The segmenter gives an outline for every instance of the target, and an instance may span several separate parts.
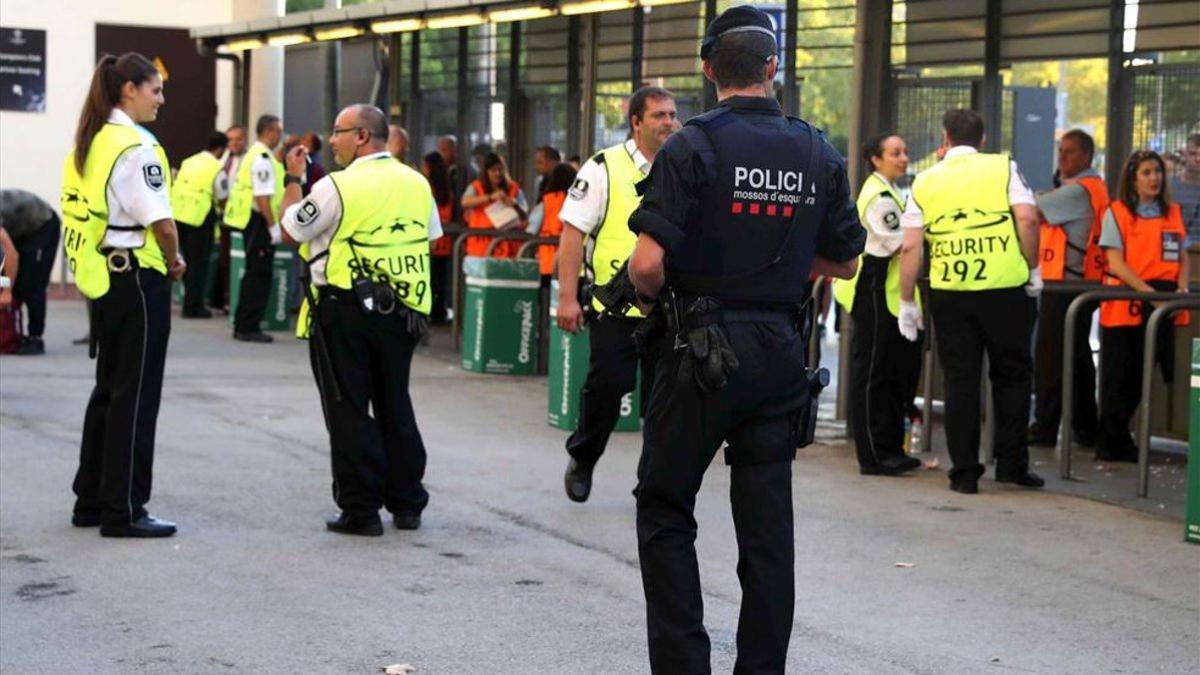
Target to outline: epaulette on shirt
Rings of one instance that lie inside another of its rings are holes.
[[[595,154],[590,160],[598,164],[603,165],[605,162],[605,155],[603,151],[602,151]]]

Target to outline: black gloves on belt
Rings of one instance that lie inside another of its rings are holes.
[[[693,378],[701,390],[707,392],[722,388],[727,384],[727,376],[736,370],[739,365],[738,359],[722,328],[717,322],[692,328],[682,335],[683,341],[682,347],[686,352],[682,358],[678,374],[679,382],[684,383]],[[719,308],[714,301],[708,298],[701,298],[693,303],[687,310],[687,317],[698,317],[715,312]]]
[[[419,340],[424,337],[428,329],[428,319],[427,315],[411,309],[406,312],[407,331],[416,339]]]

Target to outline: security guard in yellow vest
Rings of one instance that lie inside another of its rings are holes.
[[[916,281],[922,266],[923,242],[929,242],[930,306],[939,356],[945,373],[946,435],[953,466],[949,474],[951,490],[974,495],[985,468],[979,461],[982,359],[986,352],[994,397],[996,481],[1040,488],[1044,480],[1030,471],[1026,430],[1029,418],[1032,372],[1030,341],[1035,299],[1042,287],[1037,255],[1039,224],[1035,200],[1014,162],[1005,155],[979,153],[984,136],[983,119],[972,110],[956,109],[944,113],[944,160],[916,177],[901,223],[904,230],[899,331],[914,342],[922,325],[921,312],[913,300]]]
[[[299,333],[309,335],[311,360],[330,436],[333,476],[333,496],[341,512],[326,523],[329,531],[374,537],[383,534],[378,508],[388,508],[398,529],[416,530],[429,497],[422,483],[427,458],[408,390],[411,361],[431,308],[430,242],[443,235],[439,215],[427,179],[387,153],[388,125],[384,113],[372,105],[361,104],[342,109],[328,138],[338,164],[346,168],[314,182],[309,195],[301,200],[300,177],[304,175],[307,151],[302,144],[288,152],[282,222],[284,242],[298,245],[311,273]]]
[[[78,289],[91,303],[91,354],[97,358],[96,381],[85,415],[80,461],[73,488],[77,497],[71,522],[78,527],[99,526],[102,537],[165,537],[176,533],[175,524],[151,517],[144,507],[150,497],[155,435],[170,325],[169,280],[178,280],[187,268],[179,250],[169,197],[170,179],[166,155],[154,136],[139,124],[154,121],[164,100],[162,78],[153,64],[142,55],[130,52],[118,57],[105,55],[96,68],[77,129],[75,146],[64,162],[62,202],[64,251]]]
[[[904,139],[894,133],[885,133],[868,140],[863,149],[863,160],[874,168],[859,192],[857,210],[867,232],[865,249],[855,279],[834,281],[835,299],[853,318],[850,373],[850,405],[857,456],[861,474],[894,476],[919,467],[920,461],[904,454],[904,420],[909,413],[920,372],[922,343],[908,341],[899,333],[895,319],[899,312],[900,294],[900,249],[903,237],[899,219],[907,202],[895,183],[907,173],[908,159]]]
[[[281,240],[278,219],[284,190],[283,167],[272,151],[278,144],[282,135],[282,124],[275,115],[263,115],[257,120],[256,131],[257,139],[239,165],[225,209],[224,225],[244,232],[245,267],[234,324],[234,338],[240,341],[267,343],[274,340],[261,331],[260,325],[269,299],[274,247]]]
[[[558,272],[560,295],[556,318],[560,328],[577,333],[584,326],[584,313],[579,294],[579,280],[585,257],[585,237],[591,253],[587,264],[596,285],[607,284],[630,255],[637,237],[628,228],[628,219],[641,200],[634,186],[647,176],[658,149],[678,127],[676,108],[672,93],[658,87],[642,87],[632,95],[627,106],[631,137],[622,144],[605,149],[587,161],[581,168],[558,217],[566,225],[560,237]],[[578,427],[565,442],[570,458],[564,481],[568,498],[579,503],[589,499],[593,470],[619,417],[621,398],[635,387],[639,361],[642,370],[641,401],[648,401],[654,370],[654,355],[638,356],[632,336],[643,315],[633,308],[624,317],[607,317],[589,325],[590,365],[581,395]],[[603,308],[598,301],[587,299],[597,311]]]
[[[179,233],[181,251],[190,268],[184,279],[184,297],[181,316],[185,318],[209,318],[213,315],[204,305],[204,290],[207,282],[209,258],[214,242],[214,222],[219,218],[219,204],[227,198],[227,186],[219,157],[224,153],[228,143],[226,135],[219,131],[213,131],[208,138],[205,149],[182,161],[171,192],[171,203]]]

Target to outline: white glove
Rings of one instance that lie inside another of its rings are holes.
[[[1028,283],[1024,286],[1027,296],[1031,298],[1038,298],[1041,294],[1044,287],[1044,283],[1040,266],[1030,270]]]
[[[269,227],[270,240],[272,245],[276,245],[282,243],[282,233],[281,226],[277,223]]]
[[[901,300],[898,319],[898,328],[901,335],[911,342],[917,342],[919,331],[923,330],[923,319],[922,314],[915,302]]]

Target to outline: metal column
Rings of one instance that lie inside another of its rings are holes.
[[[241,52],[240,101],[238,115],[238,120],[243,126],[250,127],[250,103],[251,81],[251,50],[246,50]]]
[[[631,92],[636,90],[642,86],[643,74],[644,46],[644,30],[645,12],[642,7],[638,6],[632,9],[632,43],[631,72]]]
[[[784,52],[779,56],[783,59],[784,71],[783,98],[783,109],[786,114],[799,116],[800,112],[799,90],[797,84],[797,66],[796,62],[798,27],[798,0],[787,0],[785,12]]]
[[[1001,146],[1002,82],[999,71],[1000,61],[1001,17],[1001,0],[987,0],[985,21],[984,74],[980,102],[985,131],[984,150],[988,152],[998,152]]]
[[[567,59],[567,143],[568,155],[577,153],[581,156],[586,156],[585,149],[581,147],[582,105],[582,98],[580,64],[580,41],[581,19],[579,15],[568,16],[567,47],[568,52]]]
[[[458,138],[457,165],[461,176],[466,176],[471,158],[470,126],[471,122],[471,108],[469,104],[468,77],[469,42],[469,27],[461,27],[458,32],[457,57],[456,100],[457,115],[456,120],[456,134]]]
[[[409,37],[411,50],[410,55],[409,74],[409,99],[406,111],[406,126],[410,136],[409,155],[408,160],[414,164],[418,164],[423,151],[422,142],[423,137],[422,122],[422,96],[420,86],[420,32],[411,32]]]
[[[703,107],[706,111],[716,106],[717,100],[715,86],[705,78],[703,85]],[[705,0],[704,5],[704,21],[705,27],[718,16],[716,0]]]
[[[522,134],[522,102],[520,90],[520,59],[523,22],[511,22],[510,27],[510,44],[507,74],[509,88],[507,94],[505,116],[505,133],[507,141],[509,167],[517,167],[526,166],[527,141]]]
[[[1129,73],[1125,66],[1125,55],[1123,47],[1125,0],[1110,0],[1108,68],[1106,132],[1105,171],[1107,183],[1115,189],[1119,182],[1121,168],[1125,159],[1131,152],[1132,133],[1129,113],[1132,96]]]
[[[582,94],[580,136],[581,156],[586,157],[591,154],[595,146],[595,123],[598,59],[598,45],[600,13],[587,14],[587,39],[582,42],[586,48],[582,65]]]

